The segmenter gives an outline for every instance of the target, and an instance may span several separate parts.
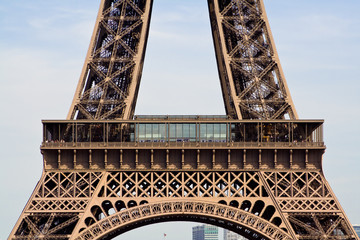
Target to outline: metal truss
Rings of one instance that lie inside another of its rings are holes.
[[[274,43],[262,0],[208,0],[209,4],[210,15],[217,60],[223,95],[227,114],[236,119],[282,119],[284,118],[297,119],[297,114],[289,92]]]
[[[208,198],[208,197],[220,199],[225,199],[235,197],[267,197],[269,196],[259,178],[259,175],[255,172],[149,172],[118,172],[110,173],[107,178],[107,186],[104,190],[104,197],[114,197],[121,196],[131,198]]]
[[[243,171],[96,171],[92,172],[82,171],[58,171],[45,173],[27,205],[11,239],[74,239],[78,240],[109,239],[133,228],[153,223],[168,221],[189,221],[208,222],[232,230],[250,239],[357,239],[345,216],[322,174],[318,171]]]
[[[149,224],[170,221],[191,221],[209,223],[234,231],[251,240],[330,239],[359,239],[327,182],[322,172],[322,157],[325,148],[322,138],[322,122],[286,123],[279,120],[284,118],[297,119],[297,115],[288,90],[272,37],[262,0],[208,0],[213,36],[226,111],[232,123],[226,125],[225,118],[209,119],[202,123],[198,118],[192,127],[209,125],[203,137],[192,132],[191,138],[179,134],[166,134],[159,138],[159,119],[144,119],[149,126],[154,122],[153,133],[136,134],[135,128],[142,122],[132,121],[143,63],[151,13],[152,0],[102,0],[95,28],[83,70],[68,117],[77,121],[57,123],[49,121],[44,129],[44,141],[41,148],[44,162],[44,173],[8,239],[41,239],[90,240],[110,239],[129,230]],[[183,117],[174,121],[180,126],[191,123],[195,119]],[[277,119],[279,122],[260,122],[253,119],[268,120]],[[221,121],[227,132],[222,134],[219,127]],[[171,129],[171,121],[160,126]],[[241,119],[248,119],[249,123],[235,123]],[[119,123],[114,120],[127,120]]]
[[[221,83],[226,110],[228,115],[235,119],[296,119],[297,115],[289,92],[272,37],[262,0],[229,0],[225,1],[209,0],[210,16]],[[145,52],[150,20],[152,0],[102,0],[98,17],[86,60],[69,114],[67,119],[132,119],[135,107]]]
[[[145,50],[149,28],[152,0],[102,0],[93,35],[86,59],[77,89],[68,115],[68,119],[132,119],[135,108],[137,94],[139,87],[145,53]]]

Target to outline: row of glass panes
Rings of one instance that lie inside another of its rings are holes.
[[[220,142],[226,142],[229,135],[228,132],[226,123],[213,123],[207,124],[185,123],[169,123],[171,124],[153,123],[144,124],[136,124],[137,131],[136,132],[136,140],[140,142],[149,141],[166,141],[167,139],[170,141],[198,141],[196,140],[211,142],[209,141]]]
[[[44,142],[57,142],[55,141],[67,142],[147,142],[151,141],[156,142],[163,142],[167,141],[178,142],[182,141],[187,142],[253,142],[323,142],[322,129],[322,125],[318,123],[292,123],[288,122],[280,123],[262,123],[258,122],[250,123],[218,123],[214,122],[210,123],[197,123],[193,122],[187,123],[145,123],[141,122],[133,123],[63,123],[44,123]]]

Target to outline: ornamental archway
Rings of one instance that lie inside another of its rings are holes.
[[[241,226],[243,230],[233,227],[235,231],[244,234],[249,230],[251,239],[359,239],[323,175],[322,163],[325,147],[323,139],[322,120],[299,120],[286,83],[272,37],[262,0],[208,0],[209,10],[215,50],[226,112],[227,116],[134,116],[136,102],[144,60],[153,0],[101,0],[99,13],[83,71],[66,121],[43,121],[43,141],[41,147],[44,163],[44,174],[10,235],[9,239],[48,239],[75,240],[105,239],[130,227],[179,218],[194,218],[200,222],[214,220],[219,226],[222,220],[229,230],[231,225]]]
[[[110,239],[130,230],[151,224],[172,221],[189,221],[207,223],[228,229],[246,237],[251,240],[265,239],[267,240],[292,239],[291,236],[278,226],[265,219],[250,212],[233,206],[229,206],[219,203],[199,201],[188,200],[177,200],[153,203],[144,203],[139,206],[134,206],[117,212],[116,207],[111,208],[101,207],[96,205],[92,207],[94,218],[87,220],[85,225],[90,225],[85,228],[80,229],[78,237],[70,239],[79,240],[97,240]],[[106,217],[95,219],[102,215]]]

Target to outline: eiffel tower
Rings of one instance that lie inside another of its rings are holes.
[[[41,145],[44,167],[42,176],[8,239],[68,239],[75,240],[110,239],[130,230],[150,224],[171,221],[193,221],[213,224],[238,233],[251,240],[268,239],[359,239],[324,176],[322,169],[322,157],[325,150],[322,120],[299,120],[279,61],[262,0],[208,0],[209,11],[221,87],[227,116],[133,116],[142,72],[151,14],[152,0],[102,0],[94,31],[86,59],[67,120],[43,120],[43,141]]]

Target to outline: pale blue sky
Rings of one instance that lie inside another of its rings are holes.
[[[1,171],[0,176],[1,211],[0,224],[0,240],[6,239],[32,192],[42,173],[42,160],[39,149],[41,138],[41,119],[64,119],[67,115],[81,70],[98,10],[99,0],[10,0],[0,0],[0,80],[2,85],[0,129],[1,133],[0,146]],[[324,158],[324,173],[352,223],[360,223],[360,156],[359,152],[360,120],[360,29],[360,0],[265,0],[268,15],[284,72],[300,118],[307,119],[325,119],[325,138],[327,149]],[[155,0],[143,75],[136,112],[138,114],[224,114],[224,110],[215,59],[207,10],[207,0]],[[159,240],[166,228],[169,240],[191,240],[191,224],[175,223],[150,226],[145,229],[130,232],[117,239],[134,239]],[[185,234],[175,234],[176,230]]]

